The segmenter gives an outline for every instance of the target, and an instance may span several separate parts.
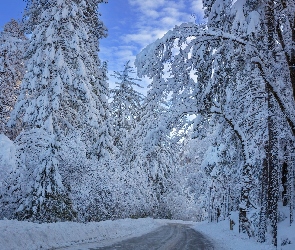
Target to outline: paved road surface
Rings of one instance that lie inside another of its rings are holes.
[[[212,242],[200,233],[194,230],[187,225],[177,224],[170,224],[161,227],[154,231],[140,237],[133,238],[115,244],[111,246],[105,247],[97,247],[87,248],[90,250],[213,250],[214,248]]]

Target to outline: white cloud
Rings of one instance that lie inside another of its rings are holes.
[[[136,33],[134,33],[128,34],[122,37],[123,41],[127,43],[133,43],[137,44],[138,48],[141,49],[142,49],[149,44],[153,42],[158,38],[162,37],[168,30],[164,29],[152,29],[149,27],[145,27],[147,28],[138,29]]]
[[[192,1],[191,7],[194,13],[199,14],[203,14],[203,7],[202,0],[194,0],[196,1]]]
[[[156,40],[158,38],[162,37],[167,31],[171,29],[176,25],[186,22],[191,21],[191,16],[187,12],[191,6],[187,5],[184,0],[145,0],[147,1],[139,0],[129,0],[129,3],[136,8],[138,18],[134,24],[132,31],[122,37],[122,40],[126,43],[130,43],[138,45],[140,49]]]
[[[109,47],[101,46],[101,50],[99,54],[101,60],[107,60],[108,64],[109,72],[112,73],[112,71],[117,70],[121,70],[126,62],[130,60],[130,61],[134,61],[135,59],[135,54],[138,49],[136,48],[138,47],[130,46],[115,46]]]
[[[141,12],[145,14],[145,15],[149,15],[149,10],[155,10],[159,8],[164,6],[169,1],[165,0],[129,0],[130,5],[137,7],[141,10]]]
[[[133,51],[134,55],[134,59],[137,53],[146,46],[162,36],[176,25],[178,25],[184,22],[192,21],[191,14],[193,13],[191,3],[193,0],[188,1],[186,0],[129,0],[130,5],[136,8],[137,13],[137,17],[136,22],[133,23],[133,26],[129,33],[123,35],[121,38],[124,44],[131,44],[137,47],[139,50],[132,50],[126,51],[122,54],[125,58],[131,56],[129,52]],[[151,80],[144,78],[142,84],[146,86]]]
[[[133,12],[129,14],[132,18],[132,26],[129,27],[128,31],[120,35],[116,38],[119,42],[121,46],[112,45],[112,47],[105,48],[101,48],[100,56],[102,59],[107,58],[109,62],[109,71],[110,75],[114,70],[122,70],[125,63],[129,60],[133,63],[137,54],[146,46],[162,36],[171,29],[184,22],[196,21],[192,16],[192,14],[203,16],[202,4],[202,0],[128,0],[128,2],[132,8]],[[143,82],[145,86],[150,81],[146,78]]]

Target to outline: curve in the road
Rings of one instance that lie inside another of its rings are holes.
[[[205,236],[186,225],[178,224],[170,224],[161,227],[154,231],[140,237],[137,237],[117,243],[111,246],[94,248],[88,250],[210,250],[214,249],[214,246],[210,240],[205,237]]]

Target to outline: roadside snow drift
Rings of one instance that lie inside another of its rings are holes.
[[[107,245],[108,241],[121,240],[142,235],[147,233],[157,228],[162,225],[149,218],[143,219],[129,219],[110,221],[83,223],[68,222],[39,224],[28,222],[22,222],[14,220],[0,220],[0,250],[23,250],[46,249],[58,248],[76,245],[83,243],[88,243],[95,242],[102,245]]]

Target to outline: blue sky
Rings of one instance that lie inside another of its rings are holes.
[[[1,0],[0,3],[0,29],[2,29],[5,23],[6,23],[12,19],[12,18],[17,19],[21,19],[23,10],[25,6],[25,5],[24,1],[20,0]]]
[[[102,60],[108,61],[109,69],[109,74],[116,70],[122,70],[124,63],[128,60],[134,61],[136,54],[140,52],[144,47],[162,36],[170,29],[183,22],[194,21],[193,15],[197,15],[197,20],[201,19],[203,15],[202,6],[202,0],[109,0],[109,4],[100,4],[101,17],[108,29],[108,37],[101,41],[101,49],[100,56]],[[12,18],[18,19],[21,18],[25,3],[21,0],[0,0],[0,28]]]
[[[109,30],[107,38],[101,41],[101,48],[100,57],[104,60],[108,60],[109,64],[109,69],[113,70],[117,68],[122,68],[124,64],[127,60],[134,60],[137,53],[138,53],[146,46],[162,36],[170,29],[183,22],[194,21],[192,14],[196,14],[200,19],[203,15],[202,6],[202,0],[109,0],[109,4],[103,4],[99,7],[102,14],[102,19]]]

